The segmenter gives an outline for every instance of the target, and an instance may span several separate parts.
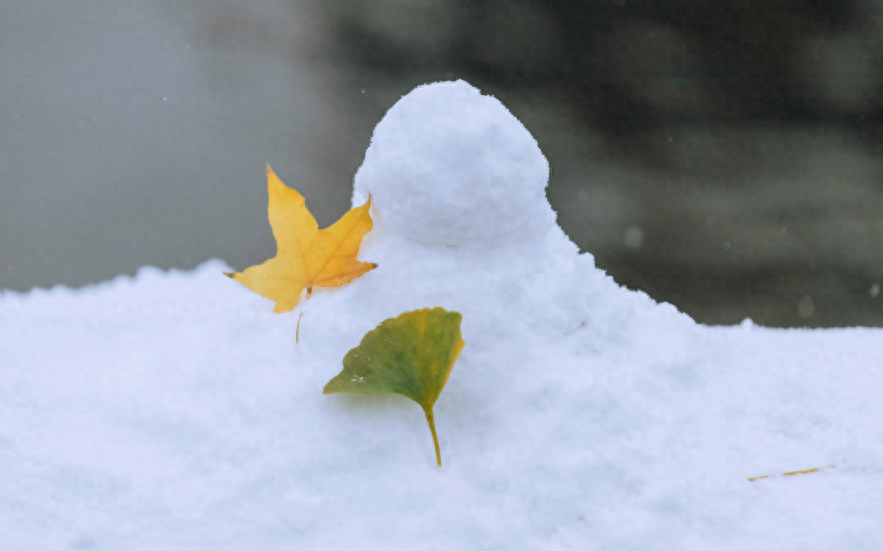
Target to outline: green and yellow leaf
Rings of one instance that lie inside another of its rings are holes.
[[[432,308],[403,313],[398,317],[385,320],[374,329],[366,334],[359,345],[348,352],[343,360],[343,371],[325,385],[322,393],[395,393],[411,399],[423,408],[434,442],[438,465],[441,466],[441,456],[434,421],[433,406],[438,398],[464,345],[460,332],[461,314],[447,311],[441,308]]]

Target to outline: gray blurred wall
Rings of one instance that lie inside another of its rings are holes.
[[[322,76],[290,60],[299,47],[305,23],[290,2],[159,2],[152,0],[3,0],[0,9],[0,288],[19,290],[63,284],[77,286],[136,271],[140,266],[191,268],[209,257],[221,257],[240,268],[274,255],[275,247],[266,219],[265,163],[269,162],[286,181],[302,190],[324,223],[346,206],[349,181],[327,182],[315,157],[334,157],[316,145],[332,107],[318,100],[323,93]],[[229,21],[253,23],[243,34],[229,28]]]
[[[253,1],[89,0],[75,3],[4,0],[0,12],[0,288],[23,290],[60,283],[79,287],[145,266],[189,268],[210,257],[222,257],[238,270],[274,255],[275,247],[266,219],[264,164],[269,162],[285,182],[302,191],[321,225],[329,224],[348,208],[351,181],[377,121],[398,98],[420,83],[461,77],[500,98],[531,130],[552,165],[549,197],[566,232],[619,282],[674,304],[704,323],[737,323],[746,317],[773,326],[883,325],[883,5],[880,1],[752,0],[737,4],[695,0],[572,1],[560,0],[267,0]]]

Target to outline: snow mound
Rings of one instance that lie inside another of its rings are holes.
[[[355,177],[356,203],[361,204],[370,194],[376,208],[372,213],[378,224],[385,224],[399,234],[425,243],[453,245],[521,240],[544,232],[554,225],[555,216],[544,195],[550,169],[535,140],[521,123],[495,98],[483,95],[476,89],[461,80],[420,86],[405,96],[391,108],[376,127],[363,164]]]
[[[380,267],[336,290],[315,289],[300,318],[300,343],[294,342],[300,311],[274,315],[273,304],[223,276],[230,268],[215,260],[189,273],[144,268],[136,275],[85,288],[0,294],[0,548],[15,551],[37,549],[124,549],[128,551],[487,549],[758,550],[883,549],[883,412],[883,330],[791,331],[701,327],[672,307],[617,286],[554,225],[544,197],[546,163],[527,132],[498,104],[462,82],[421,87],[397,104],[380,125],[356,181],[356,194],[371,193],[378,224],[364,239],[360,258]],[[396,395],[322,395],[322,387],[341,370],[343,356],[380,322],[410,310],[438,306],[461,312],[465,346],[434,409],[444,467],[437,469],[431,436],[419,405]],[[813,467],[829,467],[813,473],[749,480]]]

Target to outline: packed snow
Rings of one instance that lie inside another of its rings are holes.
[[[371,197],[375,228],[363,241],[360,258],[380,267],[339,289],[317,289],[301,309],[273,315],[273,304],[222,275],[231,268],[216,259],[189,273],[144,268],[136,275],[76,290],[61,288],[0,296],[0,549],[244,550],[355,549],[720,550],[883,549],[883,331],[875,329],[801,330],[701,326],[669,305],[620,287],[572,244],[556,224],[544,195],[549,168],[530,134],[500,103],[460,81],[422,86],[400,100],[379,124],[355,182],[354,204]],[[381,321],[410,310],[438,306],[461,312],[465,347],[434,409],[444,466],[437,468],[431,437],[419,405],[396,395],[322,395],[322,386],[340,371],[343,356]],[[785,472],[822,468],[815,472],[785,476]],[[301,311],[299,344],[294,336]]]

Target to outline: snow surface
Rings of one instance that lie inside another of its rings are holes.
[[[372,216],[383,221],[365,238],[359,258],[381,266],[340,289],[316,290],[303,307],[299,345],[294,338],[299,311],[275,316],[271,303],[223,276],[224,262],[212,261],[189,273],[144,268],[136,275],[77,290],[61,288],[0,296],[0,549],[241,550],[347,549],[530,550],[883,549],[883,331],[860,328],[823,331],[701,327],[671,306],[617,286],[553,224],[521,240],[498,235],[482,243],[476,236],[494,222],[527,232],[507,217],[544,210],[521,202],[539,183],[526,176],[506,209],[472,208],[486,193],[440,178],[405,183],[435,161],[432,148],[407,148],[382,121],[371,148],[397,143],[413,157],[396,166],[393,153],[367,157],[355,187],[373,194]],[[322,395],[322,386],[341,370],[343,355],[384,318],[432,305],[460,311],[465,347],[434,409],[444,467],[436,467],[431,437],[419,405],[394,395]],[[401,131],[434,119],[447,129],[436,134],[441,151],[448,141],[467,140],[476,149],[526,143],[524,136],[489,137],[483,132],[454,133],[456,118],[482,111],[464,84],[418,88],[443,113],[423,120],[417,108],[397,114]],[[430,206],[445,197],[450,213],[469,212],[482,219],[447,230]],[[527,134],[523,127],[500,122],[509,112],[489,106],[482,126]],[[815,473],[748,481],[752,477],[836,465]],[[408,206],[384,195],[394,190],[415,195]],[[402,180],[384,185],[382,177],[396,170]],[[398,105],[420,104],[409,95]],[[471,149],[456,143],[448,152]]]

